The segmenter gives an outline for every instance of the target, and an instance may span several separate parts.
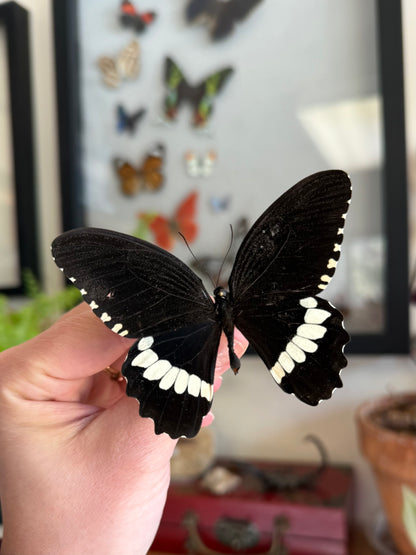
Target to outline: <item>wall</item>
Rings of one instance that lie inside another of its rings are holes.
[[[240,376],[226,375],[223,388],[216,397],[214,408],[216,415],[215,429],[218,437],[218,449],[220,453],[235,456],[315,460],[315,454],[310,446],[302,443],[302,437],[310,431],[320,435],[326,444],[333,461],[352,463],[357,471],[356,513],[361,520],[371,518],[379,505],[374,483],[367,466],[359,454],[355,434],[353,416],[355,408],[361,400],[389,392],[414,388],[415,367],[407,357],[351,357],[350,365],[343,375],[345,389],[335,392],[333,399],[320,405],[317,409],[305,406],[271,386],[270,377],[261,364],[252,359],[245,360]],[[58,167],[52,32],[50,0],[21,0],[31,13],[35,138],[41,233],[41,248],[44,274],[49,288],[57,287],[59,280],[55,267],[49,260],[49,242],[59,231]],[[409,171],[412,205],[416,194],[416,55],[416,39],[414,33],[414,23],[416,19],[416,6],[413,0],[403,0],[406,55],[407,127],[409,147]],[[412,225],[413,253],[416,245],[415,216],[413,213]]]

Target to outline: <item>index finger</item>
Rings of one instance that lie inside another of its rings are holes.
[[[63,316],[48,329],[36,337],[19,346],[12,350],[23,363],[17,366],[21,372],[38,370],[47,372],[50,376],[62,379],[77,379],[90,376],[100,371],[125,354],[134,340],[121,337],[107,328],[85,303],[82,303]]]

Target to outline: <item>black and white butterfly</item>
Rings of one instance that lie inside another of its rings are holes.
[[[315,174],[302,180],[277,199],[252,226],[239,248],[229,280],[229,292],[220,287],[214,289],[214,302],[195,273],[175,256],[145,241],[108,230],[88,228],[69,231],[56,238],[52,245],[52,253],[57,265],[77,287],[94,312],[115,333],[136,339],[125,360],[122,371],[127,381],[127,394],[138,399],[140,415],[154,419],[156,434],[166,432],[173,438],[195,436],[212,404],[214,371],[221,332],[227,336],[231,369],[237,372],[240,362],[233,350],[234,325],[243,333],[263,360],[274,379],[284,391],[311,405],[331,397],[334,388],[341,387],[340,370],[348,364],[342,350],[349,338],[344,328],[342,314],[327,301],[317,296],[326,288],[334,273],[340,254],[345,219],[351,196],[350,180],[343,171],[331,170]]]

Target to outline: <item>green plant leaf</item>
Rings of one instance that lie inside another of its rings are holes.
[[[72,286],[68,287],[61,291],[52,295],[47,295],[41,291],[40,287],[34,275],[28,270],[24,275],[24,282],[27,298],[23,305],[19,308],[11,308],[8,298],[4,295],[0,295],[0,352],[23,342],[37,335],[52,324],[62,313],[76,305],[82,300],[78,289]]]
[[[402,487],[403,504],[402,517],[405,528],[410,541],[416,550],[416,495],[408,486],[404,485]]]

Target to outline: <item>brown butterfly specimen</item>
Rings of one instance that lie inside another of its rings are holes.
[[[143,161],[142,165],[137,167],[120,158],[114,159],[114,166],[120,181],[120,185],[122,193],[127,196],[132,196],[142,191],[146,190],[152,192],[159,190],[164,182],[164,177],[162,171],[165,154],[165,148],[162,144],[157,144],[154,149],[147,154]]]
[[[105,84],[111,88],[115,88],[119,86],[122,80],[134,79],[139,75],[140,69],[140,47],[137,40],[132,40],[117,56],[113,57],[103,56],[98,59],[98,66],[101,72],[102,78]]]

